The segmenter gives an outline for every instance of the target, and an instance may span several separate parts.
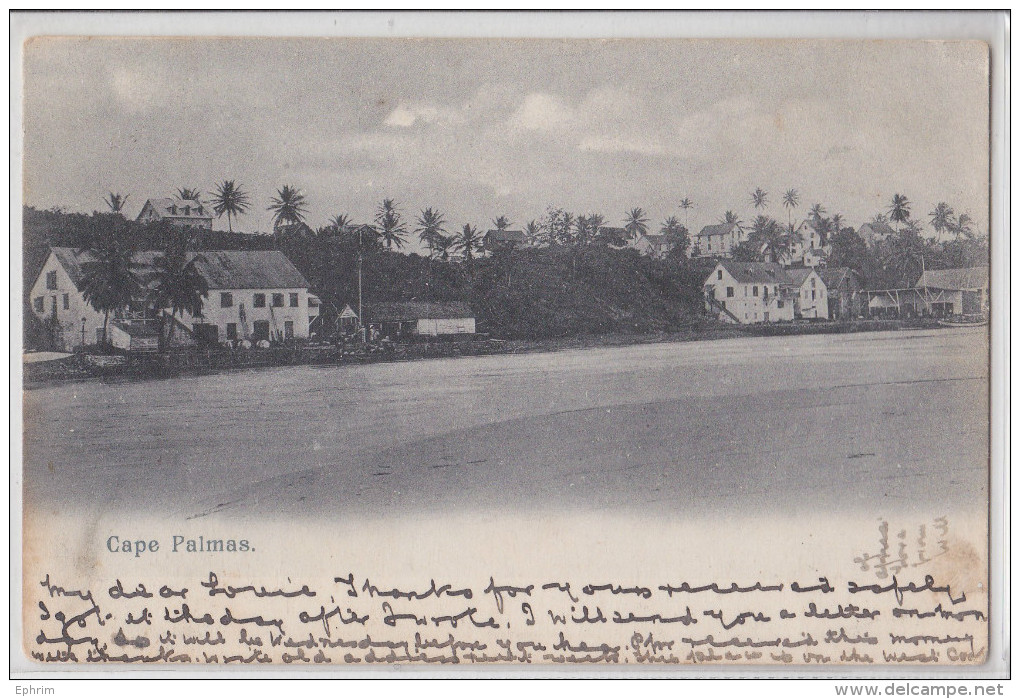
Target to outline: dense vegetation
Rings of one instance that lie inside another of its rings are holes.
[[[297,188],[283,186],[268,208],[275,215],[272,235],[232,232],[232,218],[250,209],[249,195],[229,180],[213,192],[212,208],[219,217],[226,213],[229,231],[176,230],[167,223],[143,224],[125,219],[121,212],[126,196],[110,193],[108,213],[82,214],[24,208],[24,265],[26,289],[34,280],[50,246],[59,245],[97,251],[107,266],[96,270],[97,284],[104,278],[128,277],[122,250],[163,250],[165,261],[187,249],[280,249],[288,255],[326,304],[326,313],[358,304],[358,262],[361,258],[364,301],[468,301],[476,316],[479,331],[506,338],[532,339],[593,333],[669,331],[688,326],[702,314],[702,284],[715,261],[686,257],[691,240],[687,227],[671,215],[656,230],[672,250],[661,260],[619,246],[653,231],[643,208],[629,210],[623,228],[608,227],[602,214],[576,215],[550,206],[540,219],[528,222],[520,233],[526,243],[483,255],[480,230],[469,223],[451,233],[441,211],[428,207],[415,219],[405,219],[393,199],[383,199],[372,225],[355,226],[341,213],[317,231],[304,224],[308,203]],[[828,266],[853,268],[866,288],[902,288],[914,285],[923,270],[988,264],[988,239],[973,234],[970,217],[941,202],[930,214],[935,237],[923,235],[923,224],[912,216],[908,199],[897,193],[888,212],[876,215],[874,222],[895,226],[885,238],[869,241],[816,203],[803,220],[829,248]],[[750,196],[757,216],[746,226],[729,210],[721,220],[743,226],[749,237],[732,252],[735,259],[779,261],[789,257],[804,239],[793,215],[800,204],[797,190],[787,190],[782,200],[787,222],[767,216],[768,194],[759,188]],[[184,300],[195,296],[190,284],[168,269],[166,288]],[[417,235],[428,255],[400,252],[410,235]],[[492,221],[498,230],[508,230],[512,223],[503,215]],[[182,199],[197,199],[198,190],[181,189]],[[686,215],[694,203],[685,197],[680,206]]]
[[[556,243],[544,248],[504,249],[489,257],[477,257],[457,261],[389,250],[380,239],[362,239],[364,301],[468,301],[475,312],[479,331],[499,337],[530,339],[591,333],[622,332],[638,333],[685,328],[701,310],[701,283],[708,272],[704,264],[676,256],[657,261],[632,250],[619,250],[597,244],[581,246]],[[196,249],[282,249],[328,305],[339,311],[346,304],[357,305],[357,279],[358,237],[329,228],[316,232],[302,225],[281,227],[275,235],[250,235],[220,231],[189,231],[189,247]],[[167,225],[139,224],[112,213],[71,214],[26,208],[24,217],[25,273],[26,288],[33,282],[51,245],[95,249],[111,236],[132,249],[165,249],[178,234]]]

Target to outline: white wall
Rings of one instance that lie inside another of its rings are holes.
[[[468,333],[473,334],[475,331],[475,318],[459,318],[457,319],[419,319],[417,322],[417,331],[418,335],[433,336],[452,334],[463,334]]]
[[[36,316],[48,324],[55,317],[58,330],[57,342],[62,345],[64,350],[70,351],[81,345],[82,333],[82,318],[85,317],[85,344],[94,344],[97,340],[97,331],[102,329],[104,316],[86,303],[83,297],[53,253],[51,252],[29,294],[29,303]],[[57,290],[46,289],[46,273],[56,271]],[[35,303],[39,297],[43,298],[43,312],[37,311]],[[68,297],[69,307],[65,310],[63,300],[65,293]],[[56,300],[56,312],[52,311],[54,299]]]
[[[725,304],[725,308],[736,316],[741,324],[751,324],[761,322],[773,322],[781,320],[792,320],[794,311],[792,302],[780,298],[780,285],[776,283],[747,283],[737,282],[722,265],[718,265],[704,285],[714,288],[716,301]],[[727,289],[733,289],[733,297],[727,297]],[[767,302],[765,292],[766,287],[768,291]],[[719,279],[719,272],[723,274]]]
[[[201,319],[186,315],[183,319],[184,323],[190,327],[197,323],[215,324],[219,329],[219,341],[224,342],[227,338],[227,323],[237,324],[237,335],[239,339],[249,337],[254,331],[254,321],[268,321],[271,335],[275,338],[277,332],[284,333],[286,321],[293,322],[294,338],[308,338],[310,318],[308,299],[310,295],[307,289],[291,288],[271,289],[211,289],[205,301]],[[265,293],[266,301],[265,307],[255,308],[254,297],[257,293]],[[283,294],[283,307],[272,307],[272,297],[274,293]],[[232,297],[232,305],[224,308],[221,304],[222,293],[230,293]],[[290,293],[298,294],[298,306],[290,306]],[[246,321],[240,321],[240,308],[243,303]],[[310,316],[318,315],[317,308]]]
[[[828,318],[828,294],[825,286],[818,274],[813,271],[804,281],[799,290],[799,301],[802,318]],[[811,297],[814,291],[814,298]]]

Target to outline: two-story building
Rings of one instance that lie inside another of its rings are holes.
[[[176,227],[193,227],[208,230],[212,229],[213,210],[210,206],[197,200],[185,200],[178,197],[168,197],[156,199],[148,199],[143,206],[136,220],[142,223],[148,223],[166,220]]]
[[[309,327],[319,313],[319,299],[310,293],[308,282],[281,251],[204,251],[188,253],[197,257],[196,268],[209,285],[201,316],[184,315],[174,322],[184,331],[181,341],[199,339],[215,342],[238,340],[280,340],[309,337]],[[93,344],[101,338],[104,316],[86,302],[82,290],[89,263],[95,262],[95,257],[87,251],[56,247],[51,251],[28,295],[32,310],[50,329],[55,345],[70,350],[83,344]],[[146,309],[146,290],[142,288],[134,309],[124,309],[113,314],[107,329],[108,340],[125,349],[150,348],[154,315],[165,309]],[[158,252],[142,251],[134,254],[139,279],[150,283],[154,260]]]
[[[801,265],[814,268],[825,265],[830,249],[828,242],[808,221],[803,221],[795,230],[796,234],[795,240],[788,254],[784,255],[782,262],[786,265]]]
[[[721,223],[703,227],[701,231],[694,238],[692,250],[702,257],[729,257],[733,249],[747,238],[747,233],[737,223]]]
[[[802,318],[826,318],[828,314],[824,284],[816,271],[810,268],[796,269],[785,269],[777,263],[765,262],[740,262],[722,258],[704,282],[706,311],[725,322],[749,324],[792,320]]]

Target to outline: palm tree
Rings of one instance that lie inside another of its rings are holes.
[[[506,230],[512,225],[510,220],[505,215],[501,215],[493,220],[493,224],[497,230],[502,231]]]
[[[185,200],[198,200],[201,194],[198,188],[194,189],[185,187],[178,189],[178,195],[180,199]]]
[[[466,260],[470,261],[474,259],[474,255],[482,249],[482,237],[479,233],[476,227],[469,224],[465,224],[460,234],[452,241],[452,249],[462,252]]]
[[[199,270],[198,265],[205,262],[205,258],[199,254],[191,254],[186,249],[186,241],[182,238],[176,238],[170,242],[166,249],[153,259],[153,270],[149,276],[150,302],[152,306],[162,312],[162,317],[166,320],[166,308],[171,310],[171,322],[165,338],[165,346],[171,345],[177,317],[187,313],[194,317],[201,317],[204,301],[208,294],[208,283]]]
[[[719,221],[724,224],[735,224],[738,228],[742,227],[743,223],[735,213],[731,210],[727,210],[724,215],[724,217]]]
[[[758,215],[753,222],[748,240],[759,254],[767,254],[771,262],[779,262],[785,253],[789,251],[788,246],[790,239],[784,236],[783,227],[770,217],[763,215]]]
[[[900,224],[904,223],[910,219],[910,203],[906,196],[899,194],[894,194],[889,212],[890,219],[897,223],[897,233],[900,229]]]
[[[326,232],[328,232],[335,236],[343,236],[347,228],[350,224],[350,217],[345,214],[337,214],[330,219],[326,227]]]
[[[107,344],[107,332],[110,313],[129,306],[141,288],[142,283],[136,272],[140,265],[133,260],[132,252],[123,240],[111,237],[100,247],[89,251],[93,259],[82,264],[82,291],[84,300],[97,311],[105,314],[102,333],[102,345]]]
[[[819,203],[815,203],[817,204],[812,205],[809,211],[808,217],[813,220],[819,220],[823,218],[826,212],[824,206]]]
[[[403,247],[407,231],[406,226],[402,221],[396,204],[393,199],[385,198],[377,210],[375,220],[379,227],[379,235],[388,249],[392,250],[394,246],[398,248]]]
[[[974,234],[971,226],[972,220],[969,214],[965,213],[961,213],[955,222],[952,222],[950,229],[955,235],[957,242],[961,235],[969,239],[974,239]]]
[[[527,245],[535,246],[538,242],[542,234],[542,227],[537,221],[533,219],[526,224],[524,232],[527,240]]]
[[[758,187],[751,194],[751,199],[755,209],[762,209],[767,208],[767,193],[762,188]]]
[[[792,211],[798,207],[799,203],[799,193],[794,187],[786,191],[783,197],[783,205],[788,211],[788,221],[792,226]]]
[[[626,213],[627,221],[624,227],[631,239],[633,239],[646,234],[648,229],[648,221],[642,208],[636,207]]]
[[[430,253],[430,257],[434,255],[435,251],[440,250],[440,244],[445,237],[445,230],[444,226],[446,222],[443,218],[441,213],[429,207],[423,210],[417,220],[418,227],[413,231],[418,234],[420,241],[429,248]]]
[[[889,236],[887,243],[888,247],[882,261],[885,267],[894,273],[896,278],[897,286],[903,287],[913,285],[920,275],[923,264],[924,244],[923,239],[912,228],[907,228],[893,236]]]
[[[660,231],[666,238],[669,244],[669,253],[678,253],[682,256],[686,251],[689,246],[689,238],[687,228],[679,222],[675,216],[669,216],[661,225]]]
[[[232,233],[232,217],[246,213],[250,207],[249,195],[236,186],[234,180],[224,180],[212,194],[213,211],[219,218],[226,212],[228,219],[228,230]]]
[[[274,232],[278,232],[284,226],[304,223],[304,219],[307,209],[305,197],[295,188],[289,185],[284,185],[282,189],[278,190],[277,196],[273,198],[268,210],[274,212]]]
[[[955,212],[946,202],[939,202],[936,206],[933,211],[929,212],[931,219],[931,223],[936,233],[936,237],[940,238],[943,232],[952,229],[954,223],[953,219]]]
[[[579,234],[579,242],[586,245],[601,242],[600,230],[605,226],[605,218],[600,214],[594,213],[584,217],[579,217],[579,222],[578,226]],[[583,231],[580,223],[580,219],[584,220]]]
[[[689,210],[694,206],[693,202],[690,198],[686,197],[681,200],[679,205],[681,209],[685,212],[685,227],[689,227]]]
[[[108,197],[104,200],[110,209],[112,213],[122,213],[124,205],[125,205],[129,195],[122,195],[119,193],[110,192]]]

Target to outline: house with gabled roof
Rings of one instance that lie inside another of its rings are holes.
[[[524,247],[528,245],[527,235],[521,230],[510,230],[490,229],[484,234],[482,246],[485,251],[491,253],[503,249],[515,249]]]
[[[694,237],[692,250],[702,257],[729,257],[735,247],[747,239],[747,234],[738,223],[721,223],[704,226],[698,234]]]
[[[394,340],[418,337],[432,337],[475,334],[475,317],[468,303],[461,301],[427,302],[418,301],[406,302],[373,302],[364,304],[364,324],[369,330],[370,339],[389,337]]]
[[[308,282],[282,251],[231,251],[190,252],[197,259],[196,268],[209,285],[201,316],[184,315],[173,321],[182,332],[178,334],[182,342],[202,340],[213,342],[241,340],[282,340],[308,337],[310,325],[319,313],[318,298],[310,292]],[[68,350],[97,342],[101,335],[104,317],[84,300],[83,285],[89,264],[97,260],[89,251],[62,247],[53,247],[29,294],[31,309],[51,330],[56,345]],[[151,348],[155,318],[152,309],[147,309],[144,288],[135,307],[114,314],[107,329],[108,339],[116,346],[126,349]],[[143,282],[150,278],[158,251],[138,251],[132,256],[137,267],[136,274]]]
[[[883,221],[873,221],[862,224],[858,231],[859,234],[867,243],[872,244],[881,240],[885,240],[897,232],[887,223]]]
[[[801,318],[828,318],[828,311],[825,286],[817,272],[810,268],[786,269],[778,263],[766,262],[742,262],[724,258],[719,261],[704,283],[705,304],[707,312],[724,322],[747,324],[793,320]]]
[[[819,268],[818,273],[825,285],[826,289],[829,318],[835,320],[855,319],[861,316],[866,305],[866,300],[863,285],[855,272],[850,267]]]
[[[657,259],[663,259],[672,250],[673,245],[668,236],[664,234],[641,234],[629,243],[629,247],[633,248],[643,255]]]
[[[212,230],[213,207],[198,200],[186,200],[179,197],[164,197],[166,198],[148,199],[143,206],[136,220],[142,223],[149,223],[164,220],[169,221],[173,226],[181,228],[191,227]]]

